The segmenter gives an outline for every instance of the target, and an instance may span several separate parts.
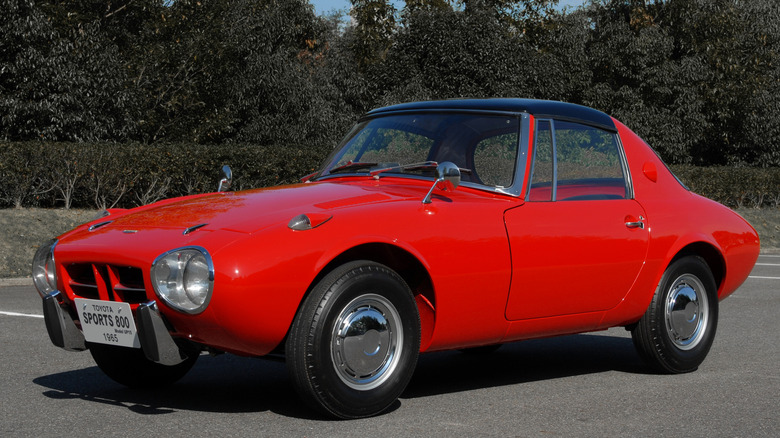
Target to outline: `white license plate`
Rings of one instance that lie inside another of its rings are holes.
[[[129,303],[76,298],[75,302],[85,339],[90,342],[135,348],[140,348],[140,342],[131,309]]]

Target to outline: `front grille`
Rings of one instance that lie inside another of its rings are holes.
[[[140,268],[103,264],[81,263],[75,263],[64,266],[68,277],[65,282],[66,286],[75,297],[80,298],[120,301],[135,304],[146,302],[147,300],[142,271]]]

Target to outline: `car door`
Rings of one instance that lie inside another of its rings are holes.
[[[617,134],[603,129],[566,121],[536,120],[534,158],[525,204],[505,211],[505,220],[512,256],[512,278],[506,312],[507,320],[520,320],[603,311],[616,306],[631,288],[643,265],[648,243],[645,210],[633,198],[629,176]]]

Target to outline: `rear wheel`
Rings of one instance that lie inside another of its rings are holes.
[[[324,277],[305,299],[291,327],[286,346],[286,358],[292,381],[299,395],[312,406],[330,415],[341,418],[359,418],[378,414],[387,409],[400,395],[408,383],[416,365],[420,342],[420,324],[415,301],[409,288],[400,276],[385,266],[365,260],[345,264]]]
[[[192,367],[198,358],[198,354],[194,352],[187,357],[182,363],[172,366],[164,365],[148,360],[141,349],[122,347],[100,344],[88,343],[89,350],[98,367],[111,379],[123,385],[134,388],[153,387],[165,386],[174,383],[184,376]]]
[[[717,287],[713,276],[706,262],[699,256],[689,256],[674,261],[667,269],[663,276],[648,310],[632,331],[632,338],[635,346],[644,360],[659,371],[671,373],[682,373],[696,370],[706,357],[714,340],[717,324],[718,312]]]

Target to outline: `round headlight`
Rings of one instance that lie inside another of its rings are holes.
[[[151,271],[151,278],[156,294],[171,307],[184,312],[193,314],[202,312],[206,308],[212,292],[214,275],[213,265],[209,254],[205,249],[198,247],[188,247],[173,250],[161,255],[154,261]]]
[[[207,261],[203,255],[198,255],[193,257],[188,261],[184,271],[184,276],[183,281],[185,292],[189,300],[196,302],[204,302],[208,294],[210,287],[210,270]]]
[[[57,284],[56,269],[53,252],[57,242],[57,239],[52,239],[39,247],[33,259],[32,268],[32,275],[34,284],[40,295],[44,296],[56,290]]]

